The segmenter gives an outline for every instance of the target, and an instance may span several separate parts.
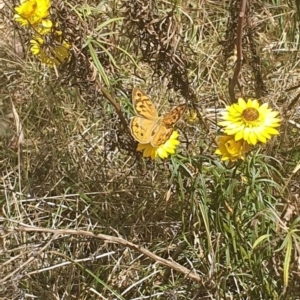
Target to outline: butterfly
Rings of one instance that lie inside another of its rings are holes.
[[[132,100],[134,109],[137,115],[131,118],[130,128],[131,133],[135,140],[142,144],[150,143],[154,147],[158,147],[166,142],[170,137],[173,131],[173,127],[178,121],[184,113],[186,108],[186,104],[181,104],[172,109],[170,112],[160,117],[159,118],[158,113],[153,103],[149,98],[143,91],[138,88],[134,88],[132,92]]]

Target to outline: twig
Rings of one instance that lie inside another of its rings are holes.
[[[230,81],[229,84],[229,92],[231,103],[236,103],[235,93],[234,91],[235,87],[238,82],[238,77],[240,73],[243,59],[242,47],[243,29],[245,14],[247,0],[241,0],[241,4],[239,14],[238,24],[237,33],[237,39],[236,43],[237,49],[237,58],[236,65],[233,76]]]
[[[119,119],[120,119],[122,124],[126,130],[130,130],[128,128],[128,124],[123,114],[121,107],[115,100],[111,94],[103,87],[102,87],[100,83],[96,80],[95,82],[96,82],[97,87],[101,92],[105,98],[109,100],[109,101],[113,106],[114,107],[116,112],[118,115]]]
[[[120,244],[124,246],[129,247],[145,255],[159,264],[163,265],[174,270],[183,274],[193,280],[198,282],[203,283],[203,279],[199,275],[183,266],[173,261],[162,258],[158,256],[152,252],[141,246],[139,246],[120,237],[117,237],[104,234],[95,234],[89,231],[80,230],[62,229],[54,229],[23,225],[23,226],[14,227],[8,228],[4,228],[0,231],[1,237],[3,237],[10,234],[28,232],[36,232],[51,233],[57,235],[81,235],[93,238],[104,240],[108,243]]]
[[[292,109],[297,103],[300,97],[300,93],[298,93],[292,100],[285,110],[284,111],[285,114],[289,111],[293,110]]]

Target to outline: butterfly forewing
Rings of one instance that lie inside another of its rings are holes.
[[[147,95],[144,92],[137,88],[134,88],[132,92],[132,100],[134,109],[137,115],[143,117],[147,119],[158,119],[158,114],[156,109],[154,105]]]
[[[171,110],[172,111],[168,113],[163,116],[163,121],[162,121],[167,127],[171,127],[175,125],[184,113],[186,108],[186,104],[181,104],[179,105]]]

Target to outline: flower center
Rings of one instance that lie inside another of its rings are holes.
[[[259,117],[259,112],[254,108],[247,108],[243,111],[242,116],[245,122],[251,122],[256,121]]]

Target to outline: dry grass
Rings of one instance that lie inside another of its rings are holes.
[[[299,88],[288,90],[299,84],[298,25],[297,1],[252,1],[247,12],[252,25],[245,28],[243,44],[245,59],[239,81],[243,89],[235,93],[258,98],[281,112],[282,121],[281,134],[265,147],[254,150],[246,162],[227,167],[214,155],[217,117],[216,110],[229,103],[228,80],[232,77],[236,58],[234,50],[238,1],[162,1],[124,0],[90,1],[52,1],[52,11],[74,49],[72,60],[55,74],[54,70],[41,65],[29,53],[29,34],[12,22],[12,3],[7,3],[1,10],[0,32],[1,170],[1,198],[0,299],[299,299],[299,174],[292,172],[299,161]],[[168,160],[151,162],[136,151],[136,144],[120,120],[120,114],[127,122],[133,113],[130,96],[133,86],[139,86],[149,94],[161,111],[167,111],[173,105],[184,102],[197,111],[201,120],[197,123],[179,122],[181,144],[175,156]]]

